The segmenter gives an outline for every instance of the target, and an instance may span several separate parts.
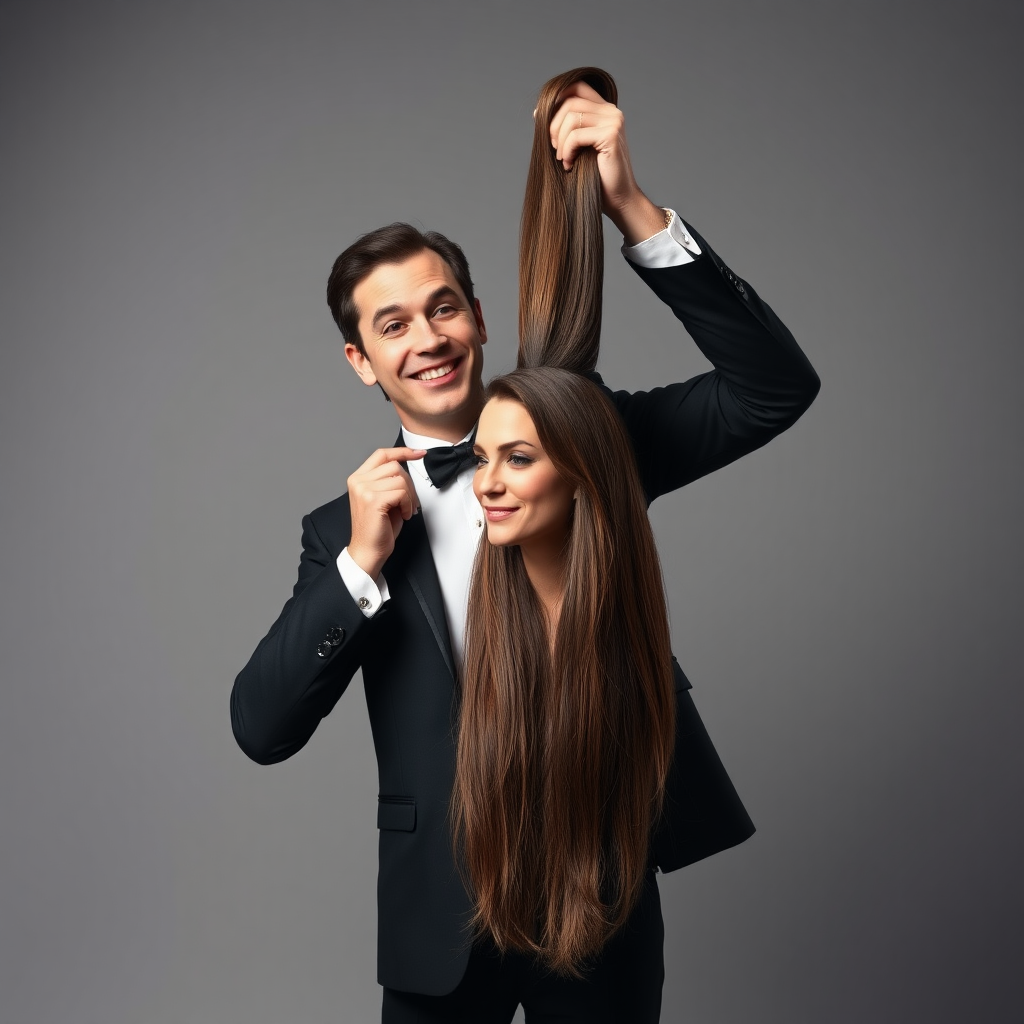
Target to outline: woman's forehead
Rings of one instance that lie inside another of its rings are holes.
[[[521,440],[540,448],[537,431],[532,418],[524,406],[515,400],[504,398],[492,398],[486,403],[480,416],[476,439],[476,443],[482,447],[495,447],[509,442]]]

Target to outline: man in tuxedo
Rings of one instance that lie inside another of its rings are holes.
[[[281,761],[302,748],[361,667],[379,770],[378,980],[384,987],[384,1021],[510,1020],[518,1001],[536,1000],[536,1013],[557,1012],[565,998],[582,1009],[580,1020],[619,1019],[628,1004],[630,1021],[658,1020],[662,974],[660,909],[653,877],[624,936],[613,938],[599,968],[581,982],[530,975],[530,965],[501,960],[466,932],[471,904],[454,857],[448,812],[454,768],[459,669],[472,557],[484,523],[472,491],[471,439],[482,404],[484,318],[461,249],[442,236],[392,224],[357,240],[335,262],[328,284],[328,302],[345,340],[345,355],[364,384],[380,386],[393,404],[402,426],[396,445],[375,451],[348,479],[348,492],[303,519],[303,548],[294,593],[236,681],[230,700],[234,735],[244,751],[260,764]],[[630,432],[649,501],[760,447],[796,421],[817,394],[818,379],[789,332],[765,303],[676,214],[653,205],[636,184],[626,146],[621,112],[583,82],[565,92],[552,125],[552,146],[567,169],[585,145],[597,151],[604,212],[623,235],[626,261],[678,317],[716,369],[688,381],[643,393],[608,392]],[[652,862],[669,871],[745,840],[754,830],[693,707],[685,677],[677,665],[677,745],[662,822],[652,844]]]

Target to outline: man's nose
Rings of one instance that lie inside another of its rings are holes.
[[[433,351],[441,348],[448,343],[447,336],[428,321],[419,325],[416,334],[416,346],[419,351]]]

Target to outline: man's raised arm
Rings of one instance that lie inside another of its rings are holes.
[[[605,100],[584,81],[564,90],[550,132],[556,156],[568,170],[581,147],[590,146],[597,152],[604,212],[623,234],[623,252],[633,269],[672,310],[715,369],[685,382],[634,394],[619,392],[613,396],[634,440],[648,499],[684,485],[760,447],[793,424],[811,404],[820,387],[820,380],[787,328],[750,285],[731,270],[703,238],[672,211],[655,206],[640,189],[632,170],[621,109]],[[625,339],[617,344],[638,344],[637,339]]]

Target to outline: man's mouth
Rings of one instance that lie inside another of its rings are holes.
[[[426,369],[412,375],[414,379],[422,381],[432,381],[447,376],[453,372],[458,364],[458,360],[453,360],[439,366]]]

